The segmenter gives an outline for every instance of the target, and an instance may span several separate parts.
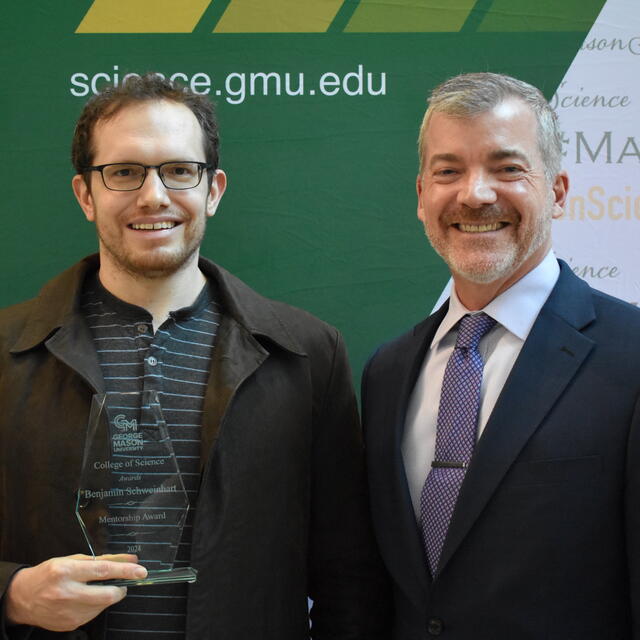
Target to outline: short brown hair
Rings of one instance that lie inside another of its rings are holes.
[[[74,168],[78,174],[86,174],[86,168],[92,165],[95,152],[92,142],[92,137],[95,125],[100,121],[108,120],[115,115],[123,108],[133,103],[157,100],[167,100],[182,104],[190,109],[201,126],[206,161],[212,168],[208,170],[209,183],[219,163],[219,137],[218,126],[214,108],[210,100],[164,78],[158,73],[150,72],[140,76],[132,73],[120,86],[109,86],[93,97],[86,103],[77,122],[72,142],[71,157]]]
[[[433,90],[428,102],[428,108],[422,121],[418,141],[418,147],[420,159],[420,174],[422,174],[425,150],[424,139],[432,114],[438,112],[454,117],[467,118],[475,116],[490,110],[507,99],[512,98],[520,99],[533,111],[538,124],[538,144],[545,167],[547,178],[551,179],[561,171],[562,141],[558,125],[557,116],[540,90],[524,81],[502,74],[484,72],[463,74],[448,79]]]

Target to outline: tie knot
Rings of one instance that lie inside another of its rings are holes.
[[[459,325],[458,334],[455,347],[460,348],[477,349],[479,343],[481,339],[496,323],[494,319],[482,312],[482,313],[472,315],[468,314],[463,317]]]

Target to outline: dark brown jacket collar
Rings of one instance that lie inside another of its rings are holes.
[[[68,324],[78,317],[80,293],[86,274],[99,268],[99,256],[95,254],[85,258],[50,281],[44,286],[37,297],[23,304],[30,308],[22,331],[9,350],[13,353],[29,350],[43,343],[59,329]],[[302,355],[304,350],[290,332],[286,321],[276,308],[277,303],[263,297],[227,271],[209,260],[201,257],[199,265],[205,276],[214,280],[221,296],[221,303],[224,310],[249,332],[257,336],[265,337],[287,350]]]

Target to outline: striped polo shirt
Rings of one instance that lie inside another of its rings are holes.
[[[87,279],[81,299],[81,310],[92,335],[102,372],[106,391],[121,392],[152,390],[157,392],[185,488],[188,494],[190,507],[174,567],[188,566],[196,501],[200,478],[200,455],[202,412],[216,334],[220,319],[220,307],[215,301],[217,296],[212,282],[206,283],[193,305],[170,313],[168,318],[154,333],[151,314],[143,308],[125,302],[108,293],[95,275]],[[109,609],[107,617],[107,640],[177,640],[185,638],[187,584],[169,584],[155,586],[129,587],[127,597]]]

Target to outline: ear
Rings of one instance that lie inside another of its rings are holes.
[[[552,188],[554,195],[554,205],[552,214],[552,218],[556,219],[560,218],[563,214],[569,186],[569,179],[566,171],[562,171],[556,175]]]
[[[416,188],[418,201],[417,212],[417,216],[424,224],[426,216],[422,203],[422,195],[424,187],[423,175],[419,174],[416,179]]]
[[[208,217],[212,217],[215,213],[226,188],[227,182],[226,174],[221,170],[216,170],[212,180],[210,191],[207,198],[206,211]]]
[[[72,178],[72,188],[75,196],[88,221],[95,222],[95,209],[91,192],[85,181],[84,176],[77,174]]]

